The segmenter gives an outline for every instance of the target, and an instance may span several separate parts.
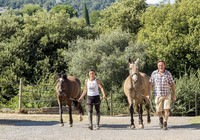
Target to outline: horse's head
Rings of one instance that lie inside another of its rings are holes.
[[[61,95],[62,94],[65,92],[66,88],[65,84],[67,79],[67,75],[65,74],[59,74],[57,77],[56,89],[57,93]]]
[[[131,77],[132,80],[136,83],[138,80],[139,73],[138,66],[139,58],[134,62],[133,60],[129,59],[129,73]]]

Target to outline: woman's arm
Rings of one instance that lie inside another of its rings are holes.
[[[86,95],[87,91],[87,79],[85,82],[85,86],[83,92],[78,100],[78,102],[81,102],[83,97]]]
[[[106,97],[106,95],[103,87],[100,81],[98,79],[97,81],[98,85],[103,95],[103,99],[107,98]]]

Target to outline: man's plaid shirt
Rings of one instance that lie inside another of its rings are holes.
[[[149,80],[149,82],[151,82],[154,87],[154,90],[153,91],[155,96],[165,96],[170,94],[170,89],[171,89],[170,85],[173,83],[174,83],[173,77],[172,76],[170,72],[166,70],[165,71],[163,75],[160,75],[158,71],[159,70],[156,70],[152,72],[151,77]]]

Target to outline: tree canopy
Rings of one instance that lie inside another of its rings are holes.
[[[119,0],[119,1],[113,4],[109,7],[101,12],[101,17],[102,15],[101,21],[100,19],[96,25],[96,28],[100,28],[100,30],[102,30],[106,32],[109,30],[112,30],[120,27],[122,30],[126,30],[129,32],[137,34],[138,31],[141,26],[139,17],[143,14],[146,8],[146,5],[145,0]]]
[[[200,53],[199,45],[200,33],[199,27],[200,17],[200,5],[197,0],[191,1],[187,0],[183,0],[180,2],[178,2],[172,5],[168,4],[157,7],[149,7],[146,11],[142,16],[143,26],[138,34],[138,41],[149,45],[148,50],[146,51],[150,59],[155,62],[161,58],[166,60],[168,66],[178,77],[179,73],[184,74],[185,70],[191,68],[195,70],[199,68],[200,61],[199,57]]]

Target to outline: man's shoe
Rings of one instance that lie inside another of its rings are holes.
[[[168,129],[167,126],[167,122],[164,122],[164,126],[163,124],[164,128],[162,129],[166,130]]]
[[[163,117],[159,117],[159,124],[160,128],[163,128]]]
[[[93,130],[93,126],[91,124],[88,128],[91,130]]]

